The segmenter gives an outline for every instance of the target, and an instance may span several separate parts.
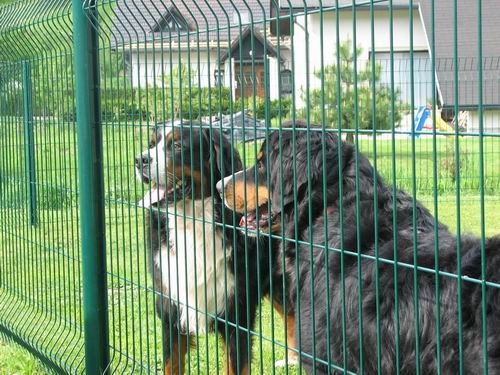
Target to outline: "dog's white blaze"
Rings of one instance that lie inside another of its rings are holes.
[[[165,147],[165,138],[172,132],[172,128],[167,126],[163,131],[163,134],[160,140],[156,145],[153,150],[153,152],[150,152],[150,156],[152,159],[151,167],[152,173],[156,174],[156,181],[161,184],[166,185],[167,181],[166,170],[166,160],[164,151]],[[154,169],[157,168],[157,170]]]
[[[186,201],[186,206],[184,211],[182,202],[177,204],[176,217],[174,207],[169,208],[169,217],[168,221],[170,240],[170,246],[163,244],[154,261],[156,266],[161,268],[162,275],[163,293],[171,298],[174,302],[179,302],[180,316],[180,329],[187,333],[189,324],[189,334],[205,334],[213,320],[213,316],[223,312],[225,308],[225,298],[230,299],[234,293],[234,277],[232,273],[224,271],[224,260],[231,254],[231,244],[226,241],[224,251],[222,234],[214,229],[212,211],[212,200],[209,198],[204,200],[204,212],[202,208],[202,201],[195,201],[194,213],[192,201]],[[204,216],[206,223],[200,221]],[[197,218],[194,223],[192,217]],[[184,215],[189,216],[184,219]]]

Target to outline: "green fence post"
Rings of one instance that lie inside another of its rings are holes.
[[[24,130],[26,167],[28,184],[30,223],[32,225],[36,225],[36,183],[35,160],[34,146],[33,125],[32,97],[31,80],[31,67],[29,61],[23,61],[22,65],[23,81],[23,97],[24,119]]]
[[[93,28],[89,18],[96,19],[97,8],[94,0],[84,2],[83,0],[73,0],[74,59],[76,76],[76,112],[77,120],[79,181],[80,191],[80,214],[82,257],[85,348],[86,374],[101,374],[107,371],[109,363],[109,349],[106,271],[103,169],[102,134],[100,115],[98,48],[97,30]]]

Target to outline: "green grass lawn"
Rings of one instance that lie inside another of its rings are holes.
[[[25,162],[22,123],[17,119],[6,119],[0,128],[0,163],[2,174],[0,209],[0,323],[26,340],[28,344],[46,353],[47,357],[75,373],[83,370],[83,330],[80,240],[78,230],[78,182],[76,164],[76,140],[73,123],[38,124],[35,131],[37,178],[38,226],[29,227],[26,206]],[[144,212],[134,204],[143,193],[143,186],[134,179],[134,158],[148,141],[147,129],[128,123],[114,123],[103,126],[104,148],[109,311],[112,369],[133,373],[161,368],[161,327],[154,313],[152,284],[146,267],[147,251],[144,239]],[[432,139],[421,138],[415,141],[415,167],[413,171],[412,145],[409,139],[398,140],[393,154],[390,140],[377,140],[377,168],[384,178],[411,192],[414,180],[418,198],[434,212],[433,193],[439,194],[438,214],[440,219],[455,232],[458,224],[453,146],[448,139],[439,139],[434,153]],[[478,140],[473,138],[461,137],[460,149],[463,156],[460,160],[460,232],[480,233],[479,200]],[[257,373],[273,373],[275,360],[284,359],[282,323],[266,301],[260,312],[261,318],[253,331],[254,341],[252,369]],[[500,232],[500,201],[498,194],[500,187],[500,139],[487,138],[484,144],[485,227],[487,236]],[[223,369],[222,348],[215,335],[199,336],[197,348],[190,352],[190,370],[214,374]],[[16,346],[0,344],[0,372],[5,369],[9,373],[37,373],[41,368],[38,362],[25,356],[24,351]],[[362,140],[359,146],[362,151],[374,161],[374,149],[372,140]],[[248,145],[239,149],[248,162],[252,163],[255,147]],[[433,166],[437,168],[437,181],[433,179]],[[396,174],[391,174],[394,159]],[[287,373],[282,368],[275,373]]]
[[[37,359],[18,347],[0,338],[0,373],[9,375],[20,374],[32,375],[39,374],[44,374],[45,372],[39,361]]]

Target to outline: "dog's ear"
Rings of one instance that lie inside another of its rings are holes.
[[[214,177],[215,183],[223,178],[241,170],[242,166],[241,160],[238,151],[231,144],[225,135],[221,134],[220,130],[214,129],[204,129],[203,132],[205,138],[208,145],[212,144],[212,149],[208,148],[210,152],[209,158],[210,164],[214,169]]]
[[[329,202],[324,202],[325,195],[323,189],[326,185],[326,195],[328,200],[338,199],[339,168],[342,168],[349,156],[344,154],[349,150],[342,148],[342,157],[339,161],[338,149],[338,138],[331,133],[323,134],[319,132],[311,132],[308,139],[305,132],[296,132],[294,151],[292,137],[283,137],[281,151],[283,157],[279,157],[279,148],[274,145],[270,148],[271,176],[271,196],[273,211],[280,212],[282,208],[293,203],[296,196],[297,200],[298,215],[302,214],[309,204],[313,205],[313,209],[320,209]]]
[[[297,148],[295,156],[290,151],[293,145],[289,144],[282,148],[282,156],[279,155],[279,151],[274,150],[269,153],[273,156],[268,161],[270,164],[270,192],[273,212],[279,212],[297,199],[297,204],[307,198],[306,195],[309,186],[316,188],[318,184],[318,170],[311,167],[308,175],[308,160],[306,150]]]

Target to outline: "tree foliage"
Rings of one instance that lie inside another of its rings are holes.
[[[323,117],[327,126],[338,128],[340,119],[342,129],[354,129],[357,123],[358,129],[389,129],[393,126],[397,126],[401,119],[401,113],[398,107],[400,96],[399,90],[392,92],[391,88],[380,84],[381,64],[376,64],[373,73],[371,61],[362,66],[355,60],[351,41],[347,40],[340,45],[338,51],[340,63],[340,68],[335,63],[325,66],[323,71],[319,70],[314,71],[314,76],[323,82],[323,88],[316,88],[307,90],[301,89],[301,97],[306,106],[301,112],[302,117],[309,115],[310,120],[315,123],[322,123]],[[392,100],[395,104],[394,123],[391,111]],[[362,48],[357,47],[355,55],[360,56],[363,52]],[[348,139],[352,140],[352,133],[348,133]],[[375,103],[373,103],[373,91],[375,91]],[[336,54],[333,61],[337,61]]]

